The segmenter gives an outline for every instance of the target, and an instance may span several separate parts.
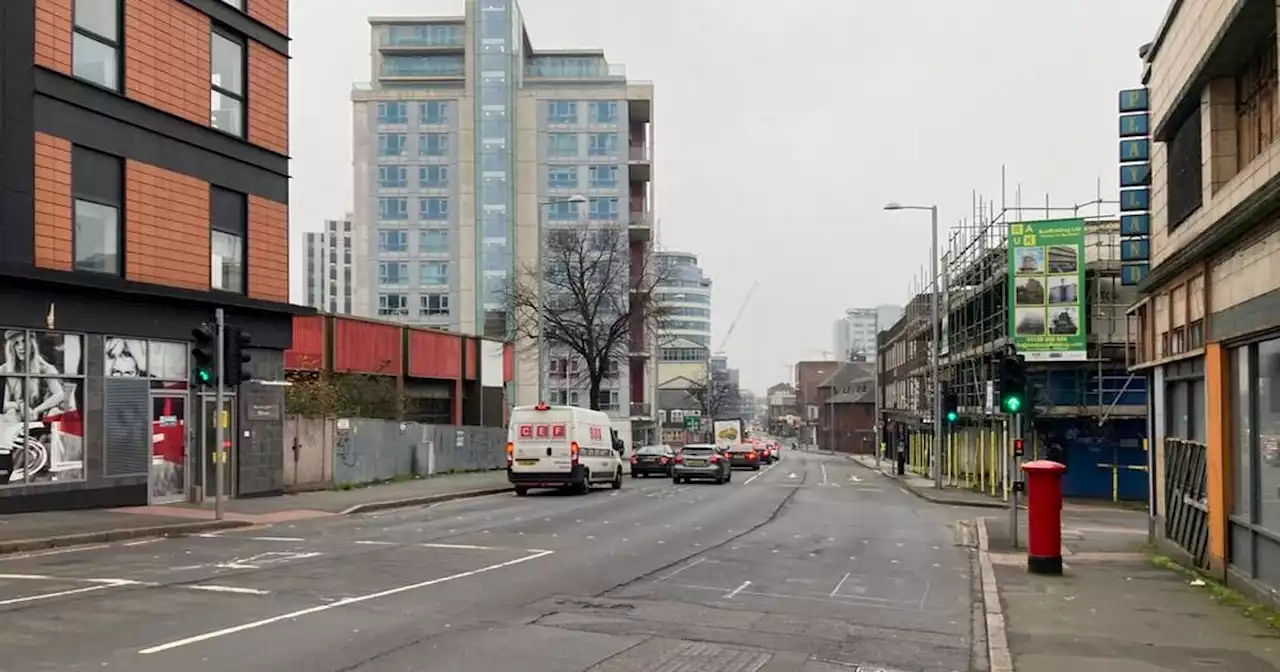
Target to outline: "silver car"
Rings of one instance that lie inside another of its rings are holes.
[[[684,446],[676,456],[672,472],[673,482],[677,484],[697,479],[714,481],[717,485],[731,481],[732,471],[729,458],[713,444],[691,444]]]

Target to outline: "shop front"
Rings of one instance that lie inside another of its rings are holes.
[[[1228,348],[1231,427],[1229,447],[1231,504],[1228,526],[1227,551],[1229,567],[1238,577],[1254,581],[1274,589],[1280,589],[1280,333]]]

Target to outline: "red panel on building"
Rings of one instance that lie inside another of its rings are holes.
[[[312,371],[318,371],[324,369],[325,331],[325,316],[296,316],[292,322],[292,347],[284,352],[285,369]]]
[[[410,328],[408,348],[408,375],[417,378],[448,379],[458,380],[462,374],[462,350],[461,337],[447,333]]]
[[[396,325],[367,322],[344,318],[334,318],[334,352],[333,371],[372,374],[400,375],[402,367],[401,342],[401,328]]]
[[[477,376],[478,360],[478,343],[476,339],[470,338],[466,338],[466,357],[465,368],[467,380],[475,380]]]
[[[503,350],[503,382],[511,382],[514,378],[514,347],[510,344],[505,344]]]

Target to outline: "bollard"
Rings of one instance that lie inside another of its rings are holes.
[[[1026,474],[1028,542],[1028,571],[1033,574],[1052,575],[1063,575],[1063,565],[1061,547],[1062,479],[1065,466],[1056,462],[1045,460],[1037,460],[1021,465]]]

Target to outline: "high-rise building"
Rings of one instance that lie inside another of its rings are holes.
[[[877,352],[876,337],[878,331],[887,329],[897,322],[903,315],[903,307],[891,305],[882,305],[873,308],[847,309],[844,316],[834,322],[834,356],[841,361],[849,361],[855,358],[863,358],[867,361],[874,361]]]
[[[653,207],[652,170],[652,83],[628,80],[623,69],[595,50],[538,50],[533,47],[515,0],[465,0],[464,16],[372,18],[372,81],[354,87],[355,313],[499,337],[513,337],[515,329],[504,295],[515,274],[538,265],[544,229],[584,221],[593,226],[615,226],[629,230],[629,259],[647,259]],[[638,333],[598,402],[619,419],[653,420],[648,405],[654,338]],[[554,359],[529,340],[517,341],[514,399],[517,404],[534,404],[545,389]]]
[[[349,213],[343,220],[326,220],[322,232],[309,232],[305,234],[305,246],[304,250],[306,287],[305,303],[320,311],[336,314],[351,314],[353,310],[353,283],[352,218]]]
[[[292,347],[293,315],[310,311],[289,303],[289,1],[220,2],[176,0],[1,0],[0,5],[0,319],[0,369],[5,379],[0,431],[0,513],[49,508],[143,505],[214,497],[216,490],[242,496],[279,492],[283,486],[279,440],[283,427],[284,387],[257,382],[282,380],[285,351]],[[220,308],[230,324],[250,332],[250,381],[234,389],[221,418],[191,375],[189,348],[193,328],[211,320]],[[209,472],[219,447],[194,428],[213,428],[220,420],[227,428],[231,486]]]
[[[654,254],[655,263],[662,273],[653,301],[665,314],[658,333],[658,380],[660,388],[665,389],[684,385],[686,381],[706,381],[711,342],[711,305],[712,281],[698,265],[698,257],[690,253],[671,251],[659,251]]]

